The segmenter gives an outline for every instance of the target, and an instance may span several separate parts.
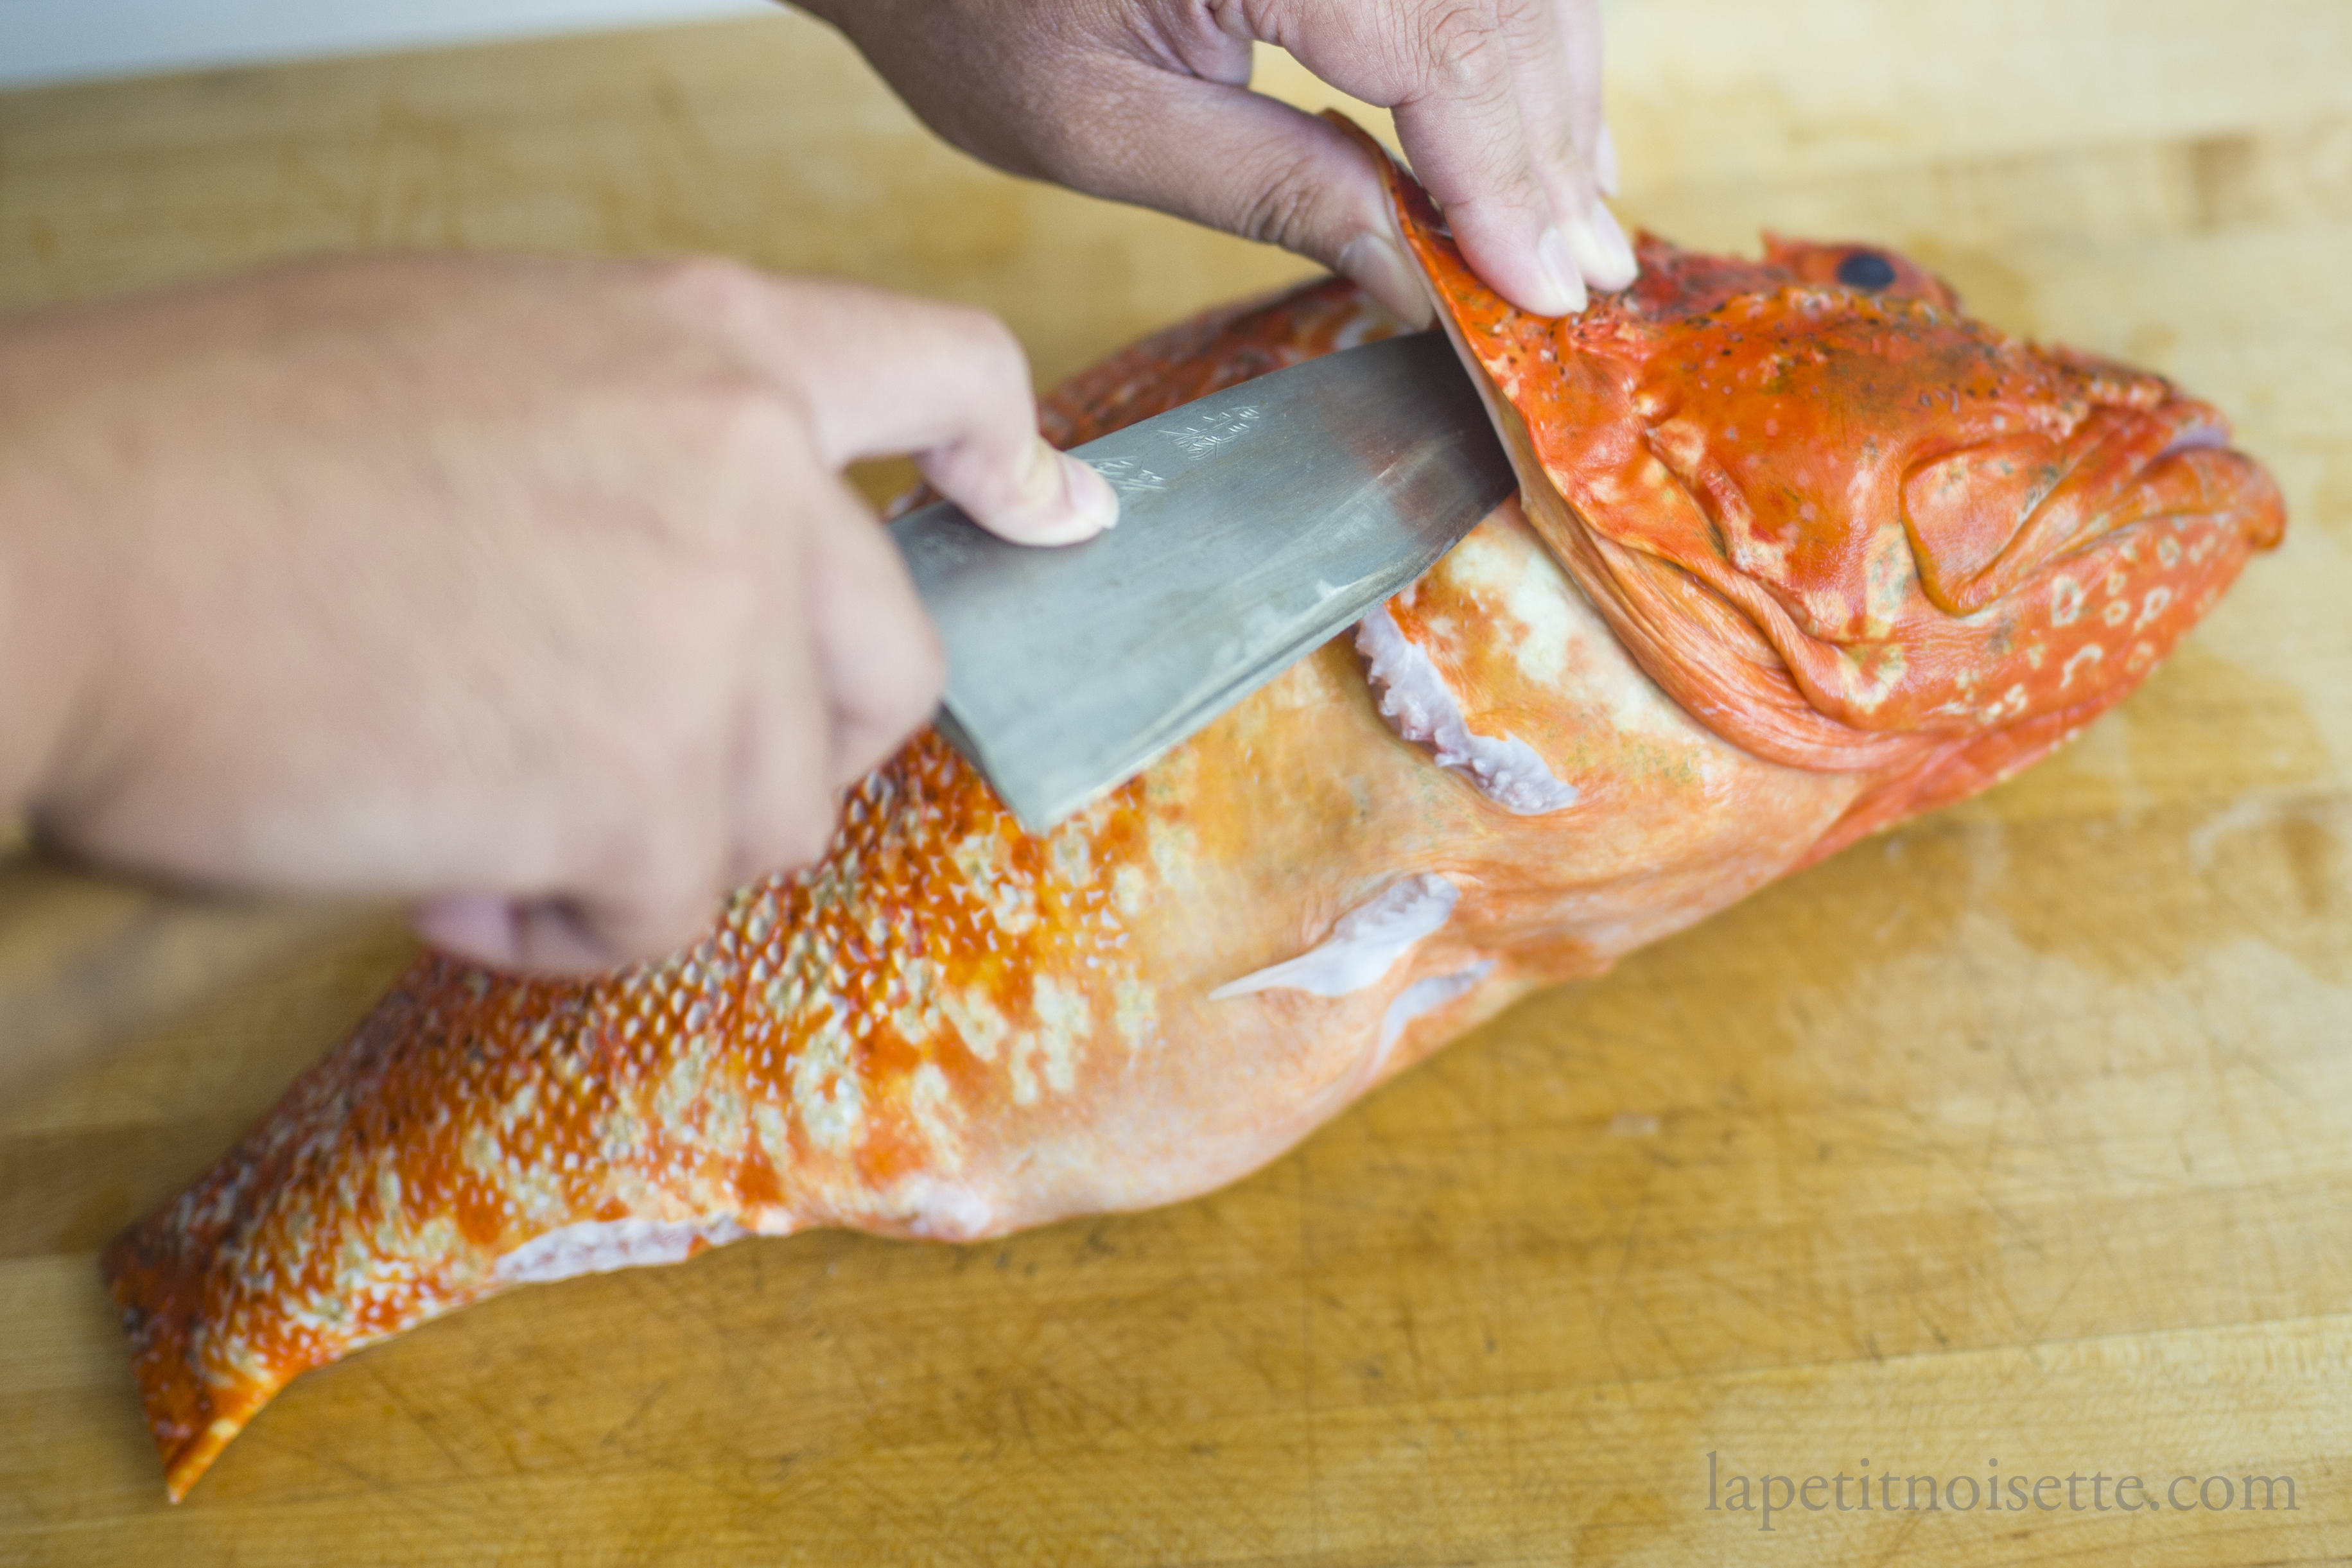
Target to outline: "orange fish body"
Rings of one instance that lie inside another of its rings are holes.
[[[1868,831],[1971,792],[2028,763],[2128,690],[2284,522],[2275,488],[2222,440],[2221,417],[2154,377],[2014,342],[1963,319],[1941,285],[1893,257],[1874,287],[1837,281],[1851,248],[1778,245],[1758,264],[1643,245],[1642,282],[1557,322],[1515,312],[1470,276],[1424,198],[1400,191],[1407,233],[1519,459],[1525,488],[1417,584],[1128,784],[1043,837],[1025,835],[956,752],[927,732],[855,790],[822,864],[742,889],[690,953],[587,983],[512,979],[431,954],[226,1157],[113,1245],[104,1261],[174,1499],[290,1377],[509,1285],[688,1257],[707,1245],[823,1226],[960,1240],[1198,1194],[1267,1163],[1363,1092],[1534,988],[1590,973]],[[1334,281],[1171,330],[1079,376],[1046,402],[1047,432],[1067,445],[1286,364],[1398,329],[1350,287]]]

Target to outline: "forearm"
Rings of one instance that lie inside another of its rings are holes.
[[[103,506],[97,492],[106,479],[102,468],[73,454],[74,434],[46,395],[50,373],[61,357],[71,360],[72,321],[46,315],[0,319],[0,825],[13,824],[37,807],[64,765],[68,737],[88,677],[99,611],[89,600],[91,513]],[[80,432],[84,438],[104,445],[97,432]],[[130,453],[117,453],[117,463],[131,461]]]

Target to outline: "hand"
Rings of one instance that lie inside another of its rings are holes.
[[[833,791],[862,775],[929,714],[941,658],[892,545],[838,473],[858,457],[913,451],[933,484],[1004,536],[1044,543],[1086,537],[1117,515],[1109,487],[1040,441],[1024,355],[992,317],[845,284],[779,279],[719,261],[639,263],[413,257],[307,263],[209,287],[0,321],[0,815],[23,803],[54,840],[99,858],[218,884],[412,897],[428,938],[502,966],[589,970],[667,952],[697,933],[725,887],[816,857],[834,823]]]
[[[1319,119],[1248,90],[1253,39],[1280,46],[1332,87],[1394,112],[1401,142],[1477,272],[1517,305],[1546,316],[1582,310],[1587,288],[1622,289],[1636,274],[1632,248],[1599,196],[1615,188],[1613,151],[1601,120],[1598,0],[798,0],[844,31],[927,123],[956,144],[1008,171],[1150,206],[1293,250],[1347,275],[1408,320],[1426,321],[1431,307],[1396,238],[1381,187],[1360,150]]]

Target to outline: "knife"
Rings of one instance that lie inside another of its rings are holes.
[[[1025,829],[1039,834],[1134,774],[1421,574],[1517,487],[1476,390],[1442,332],[1428,331],[1347,349],[1246,382],[1072,449],[1120,492],[1118,526],[1076,545],[1045,549],[999,541],[945,501],[913,510],[888,525],[946,649],[947,684],[935,727],[986,776]]]

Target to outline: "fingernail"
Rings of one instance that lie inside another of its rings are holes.
[[[1595,202],[1585,225],[1572,231],[1582,238],[1576,250],[1582,275],[1597,289],[1614,290],[1630,286],[1638,272],[1638,263],[1623,230],[1606,205]]]
[[[1339,255],[1337,268],[1406,324],[1417,330],[1430,325],[1434,312],[1423,280],[1396,246],[1381,235],[1364,233],[1350,241]]]
[[[1084,531],[1076,536],[1082,539],[1116,526],[1119,519],[1120,503],[1118,492],[1099,472],[1083,461],[1050,447],[1063,474],[1065,489],[1070,509]]]
[[[1538,271],[1551,298],[1538,308],[1538,313],[1555,316],[1580,312],[1588,304],[1583,280],[1562,230],[1557,225],[1546,227],[1536,248]]]
[[[1619,192],[1619,174],[1617,152],[1611,128],[1604,121],[1600,130],[1594,149],[1591,172],[1597,187],[1605,196],[1615,197]]]

